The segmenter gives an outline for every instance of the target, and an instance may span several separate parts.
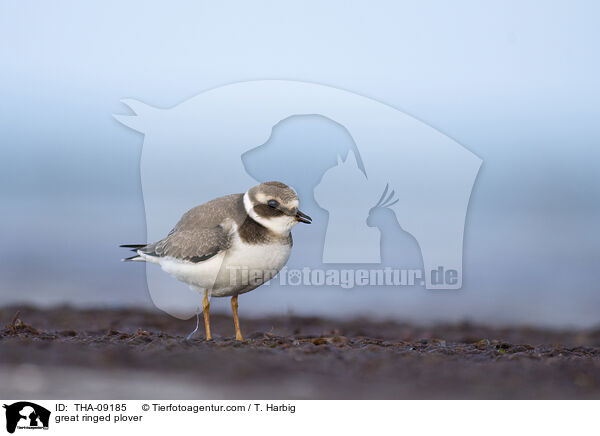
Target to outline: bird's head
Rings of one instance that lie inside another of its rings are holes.
[[[399,199],[395,198],[395,190],[388,193],[389,185],[386,185],[382,195],[376,205],[370,209],[368,218],[367,219],[367,225],[370,227],[379,227],[379,225],[383,220],[382,216],[394,216],[394,212],[389,208],[397,203],[398,203]]]
[[[244,206],[248,214],[252,219],[273,232],[282,235],[287,235],[295,224],[299,222],[310,224],[312,220],[309,216],[303,213],[298,209],[299,201],[297,193],[290,187],[281,182],[271,181],[253,187],[244,194]]]

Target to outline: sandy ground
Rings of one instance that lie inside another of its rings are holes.
[[[600,398],[600,329],[585,331],[552,331],[524,328],[499,329],[467,324],[420,327],[397,323],[362,320],[338,321],[312,318],[284,317],[255,320],[241,319],[246,341],[237,342],[232,338],[233,326],[231,317],[216,315],[211,317],[214,340],[205,342],[202,330],[190,342],[184,339],[193,326],[192,321],[180,321],[164,314],[131,310],[83,310],[64,307],[44,310],[27,307],[6,307],[0,311],[0,372],[0,396],[4,398],[127,399],[409,399],[435,398],[484,399]]]

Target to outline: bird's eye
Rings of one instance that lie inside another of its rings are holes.
[[[268,206],[272,208],[277,208],[279,205],[278,201],[274,200],[269,200],[267,203]]]

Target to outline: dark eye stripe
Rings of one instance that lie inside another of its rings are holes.
[[[264,204],[259,204],[254,207],[254,211],[260,216],[265,217],[276,217],[284,215],[284,214],[285,213],[278,209],[273,208]]]

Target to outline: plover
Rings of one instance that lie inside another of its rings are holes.
[[[238,295],[251,291],[269,280],[280,271],[289,258],[293,244],[291,230],[298,222],[310,224],[312,219],[298,209],[299,200],[295,191],[284,183],[273,181],[254,186],[243,194],[234,194],[220,197],[193,208],[185,213],[173,229],[160,241],[148,244],[129,244],[120,246],[130,248],[137,254],[123,261],[143,261],[158,264],[167,273],[190,286],[194,290],[203,293],[202,305],[207,339],[211,339],[209,316],[210,297],[230,297],[237,340],[242,340],[238,317]],[[199,318],[197,313],[197,327],[188,337],[192,336],[198,328]]]

